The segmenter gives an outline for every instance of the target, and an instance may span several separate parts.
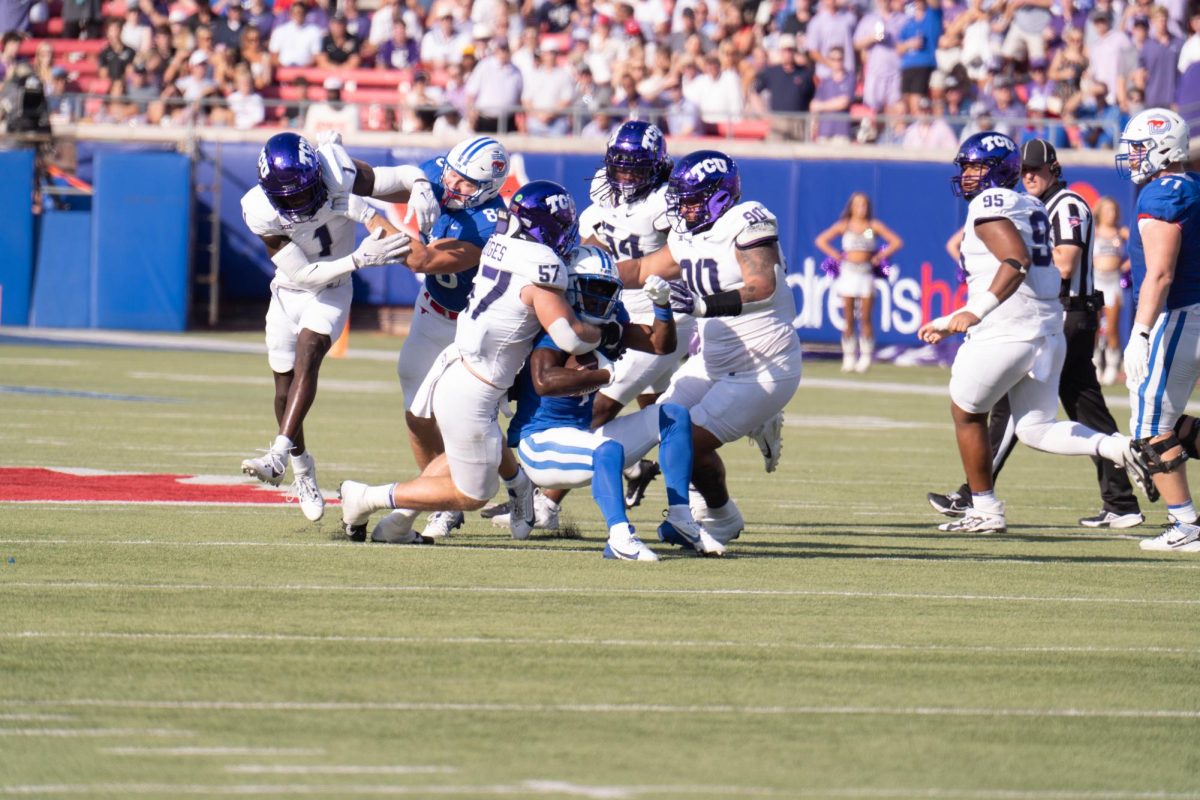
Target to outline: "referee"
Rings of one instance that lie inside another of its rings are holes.
[[[1086,201],[1066,187],[1053,145],[1042,139],[1032,139],[1022,146],[1022,181],[1027,193],[1036,197],[1046,206],[1050,222],[1053,262],[1062,276],[1060,298],[1064,307],[1064,333],[1068,344],[1059,384],[1059,398],[1069,418],[1106,435],[1118,430],[1102,394],[1091,358],[1103,299],[1094,291],[1092,265],[1093,219]],[[1082,526],[1098,528],[1131,528],[1145,521],[1125,471],[1104,459],[1094,457],[1103,507],[1098,515],[1078,520]],[[993,459],[993,478],[997,477],[1017,442],[1007,395],[993,407],[988,429]],[[933,508],[948,517],[960,517],[971,504],[971,493],[965,483],[958,491],[946,494],[928,493],[927,498]]]

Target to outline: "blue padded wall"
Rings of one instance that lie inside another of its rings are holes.
[[[32,208],[33,154],[32,150],[12,150],[0,152],[0,216],[0,291],[0,325],[24,325],[28,323],[32,281],[34,237]]]
[[[47,207],[36,223],[38,245],[29,324],[42,327],[84,328],[93,326],[91,305],[93,293],[92,274],[92,260],[89,248],[92,216],[91,211],[57,210]]]
[[[94,327],[142,330],[183,331],[187,327],[190,280],[188,255],[191,206],[191,165],[188,157],[172,152],[99,152],[95,162],[95,194],[92,231],[92,296],[91,323]]]

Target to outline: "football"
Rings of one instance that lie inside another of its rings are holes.
[[[588,370],[593,370],[598,368],[598,361],[593,351],[578,356],[574,355],[570,355],[564,365],[567,369]]]

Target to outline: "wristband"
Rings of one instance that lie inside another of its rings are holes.
[[[1151,327],[1138,323],[1134,323],[1130,332],[1133,334],[1139,335],[1148,340],[1150,337]]]
[[[1000,263],[1009,265],[1023,275],[1027,273],[1029,268],[1029,264],[1024,264],[1016,258],[1006,258]]]
[[[738,290],[729,290],[701,298],[703,302],[703,312],[700,316],[707,317],[736,316],[742,312],[743,304]]]
[[[664,322],[668,322],[673,319],[673,315],[669,306],[665,306],[653,305],[653,311],[655,320]]]
[[[991,291],[986,291],[979,295],[971,297],[963,309],[971,313],[981,320],[998,306],[1000,301]]]

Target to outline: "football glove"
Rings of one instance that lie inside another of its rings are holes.
[[[643,287],[644,292],[654,305],[665,306],[669,305],[671,296],[671,287],[669,283],[658,275],[651,275],[646,280]]]
[[[403,263],[406,258],[411,251],[411,240],[407,234],[400,232],[386,237],[382,228],[377,228],[368,235],[359,245],[352,255],[356,268],[372,266],[380,266],[393,263]]]
[[[1149,337],[1150,329],[1144,325],[1134,324],[1126,347],[1123,355],[1127,387],[1131,390],[1137,390],[1148,373],[1150,342]]]
[[[440,205],[433,192],[429,181],[425,179],[420,179],[413,182],[407,205],[407,212],[403,220],[406,225],[415,218],[418,230],[422,233],[428,234],[434,224],[440,216],[441,212]]]
[[[692,292],[685,282],[678,280],[669,282],[670,291],[669,300],[672,312],[702,317],[703,311],[700,298]],[[698,311],[697,305],[701,306]]]
[[[619,322],[611,321],[600,326],[601,334],[601,340],[595,351],[612,362],[619,359],[625,350],[623,342],[624,328]]]

